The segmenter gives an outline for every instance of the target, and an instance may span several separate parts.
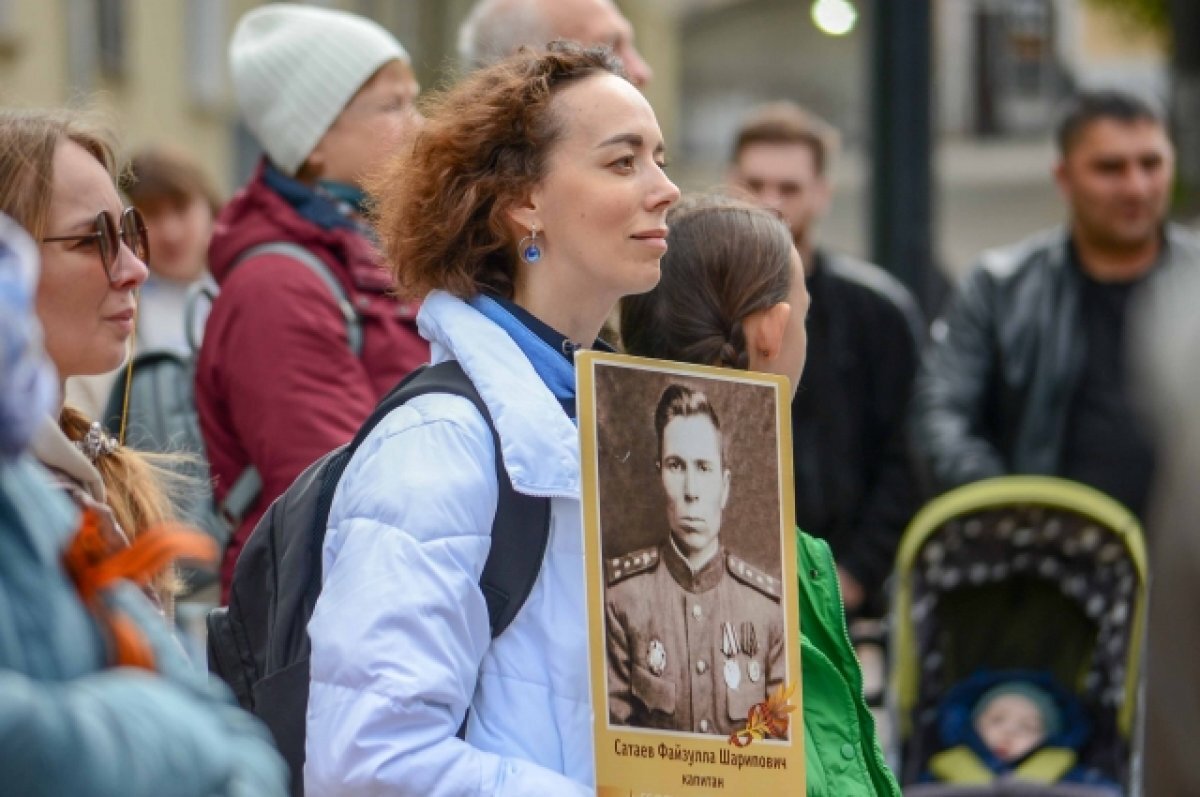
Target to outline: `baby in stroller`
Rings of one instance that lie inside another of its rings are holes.
[[[895,720],[898,768],[906,797],[994,797],[998,795],[1096,797],[1135,792],[1140,740],[1136,733],[1146,586],[1145,552],[1138,520],[1116,502],[1082,485],[1042,476],[1009,476],[964,486],[933,501],[913,520],[900,546],[894,582],[889,698]],[[987,692],[1012,680],[1026,684],[1016,689],[1039,709],[1027,750],[985,741],[977,722],[1021,701],[998,699],[1014,689]],[[975,775],[962,777],[962,766]]]
[[[987,785],[1004,778],[1039,784],[1071,783],[1092,786],[1098,796],[1103,786],[1112,794],[1121,794],[1117,784],[1095,769],[1080,765],[1079,754],[1091,734],[1091,724],[1081,703],[1046,671],[987,671],[978,672],[949,690],[939,710],[938,727],[944,749],[930,758],[926,780],[945,783]]]

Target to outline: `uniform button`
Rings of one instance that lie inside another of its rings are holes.
[[[699,660],[696,664],[696,668],[697,672],[701,674],[705,673],[707,669],[707,663],[703,660]]]
[[[699,728],[702,733],[707,733],[709,729],[709,723],[707,719],[702,719],[699,724]]]
[[[692,614],[695,619],[700,619],[702,615],[702,607],[698,604],[694,604],[692,608]]]
[[[855,756],[855,749],[853,745],[847,743],[842,745],[841,750],[842,757],[848,760],[852,760]]]

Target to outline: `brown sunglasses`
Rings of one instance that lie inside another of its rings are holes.
[[[122,213],[118,223],[108,211],[101,211],[95,218],[95,232],[81,235],[48,237],[42,238],[42,242],[59,242],[95,240],[98,246],[104,271],[110,283],[114,282],[112,273],[118,257],[120,242],[124,242],[138,259],[146,263],[149,256],[149,246],[147,229],[142,214],[135,207],[128,207]]]

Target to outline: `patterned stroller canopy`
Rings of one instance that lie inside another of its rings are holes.
[[[1096,738],[1092,745],[1095,762],[1119,781],[1127,780],[1132,730],[1136,714],[1147,587],[1144,542],[1138,520],[1117,502],[1086,486],[1055,478],[1014,476],[979,482],[948,493],[927,505],[910,524],[899,549],[894,587],[890,691],[902,752],[901,780],[911,783],[936,747],[937,705],[947,689],[979,669],[1035,668],[1051,672],[1065,686],[1075,692],[1096,720]]]

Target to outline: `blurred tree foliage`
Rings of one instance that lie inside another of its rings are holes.
[[[1086,0],[1093,6],[1109,11],[1116,17],[1138,25],[1158,34],[1167,35],[1170,31],[1169,0]]]

